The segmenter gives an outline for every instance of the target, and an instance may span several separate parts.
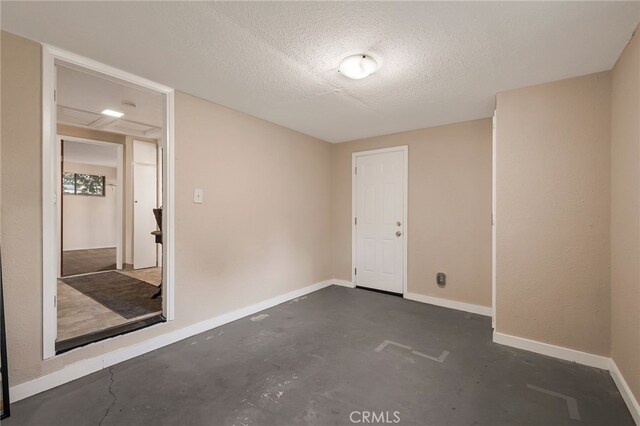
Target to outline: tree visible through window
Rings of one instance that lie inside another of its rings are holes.
[[[105,176],[83,174],[64,172],[62,181],[63,187],[63,193],[68,194],[94,196],[105,196]]]

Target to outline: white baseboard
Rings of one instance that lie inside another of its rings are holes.
[[[335,285],[342,286],[350,288],[355,288],[355,284],[353,282],[345,280],[335,279],[333,281],[334,286]]]
[[[11,402],[15,402],[82,377],[108,367],[231,322],[332,285],[355,287],[352,282],[334,279],[321,282],[209,319],[147,340],[138,344],[118,349],[100,356],[69,364],[62,369],[30,381],[11,387],[10,392]],[[614,361],[609,358],[501,333],[493,331],[493,342],[593,367],[609,370],[613,379],[630,411],[636,423],[640,426],[640,406]],[[491,316],[491,308],[411,293],[407,293],[403,296],[408,299],[487,316]]]
[[[327,280],[233,311],[144,341],[138,344],[118,349],[99,356],[67,365],[62,369],[30,381],[16,385],[10,388],[10,396],[11,402],[15,402],[82,377],[105,368],[201,333],[272,307],[290,300],[316,291],[334,284],[336,280]]]
[[[404,294],[404,298],[415,301],[434,305],[463,311],[490,317],[492,316],[492,308],[484,306],[472,304],[446,299],[423,295],[420,294],[408,292]]]
[[[494,331],[493,334],[493,342],[504,345],[533,352],[556,358],[606,370],[609,369],[610,358],[580,351],[528,339],[509,335]]]
[[[98,245],[100,246],[82,247],[65,247],[64,250],[65,252],[70,251],[90,250],[105,249],[116,249],[116,245],[106,245],[108,246]]]
[[[576,363],[609,371],[631,414],[636,424],[640,426],[640,404],[633,394],[622,374],[613,359],[606,357],[553,345],[493,331],[493,341],[496,343],[521,349]]]
[[[609,363],[609,371],[625,402],[637,426],[640,425],[640,404],[633,394],[622,374],[618,368],[614,360],[610,358]]]

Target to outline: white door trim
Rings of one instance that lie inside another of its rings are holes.
[[[101,63],[43,43],[42,56],[42,178],[43,276],[43,359],[47,359],[55,356],[55,343],[57,332],[57,314],[56,303],[59,242],[57,232],[57,202],[56,195],[57,179],[55,175],[57,158],[56,147],[57,143],[56,138],[57,133],[55,99],[55,63],[76,68],[129,85],[163,94],[165,98],[164,119],[165,127],[160,138],[164,150],[163,165],[164,174],[163,191],[163,228],[164,234],[163,257],[163,310],[165,318],[170,321],[174,319],[175,271],[175,250],[174,137],[174,89]]]
[[[42,96],[43,100],[42,121],[43,126],[42,147],[42,200],[43,216],[42,220],[43,232],[43,296],[43,359],[55,356],[55,342],[57,335],[57,291],[58,253],[60,249],[58,239],[57,224],[58,226],[56,192],[58,181],[56,174],[58,157],[57,144],[55,139],[57,131],[54,93],[56,81],[54,59],[54,53],[50,50],[43,47],[42,56]]]
[[[117,164],[116,193],[117,207],[116,227],[117,231],[116,236],[116,269],[122,269],[123,257],[123,243],[122,236],[124,232],[123,225],[123,217],[124,195],[123,186],[124,162],[124,144],[96,140],[57,134],[57,141],[63,141],[77,142],[95,145],[110,146],[116,147],[117,151]],[[62,205],[59,202],[57,209],[59,216],[58,223],[61,218],[61,209]],[[57,185],[57,192],[60,188],[60,185]],[[64,194],[58,194],[59,198]]]
[[[157,165],[152,164],[138,163],[134,161],[131,166],[133,182],[133,201],[132,205],[133,209],[132,224],[132,242],[131,247],[132,251],[133,269],[141,269],[149,267],[144,261],[141,261],[140,248],[145,246],[149,248],[149,252],[145,254],[150,254],[151,243],[153,242],[153,266],[158,266],[158,261],[157,256],[158,248],[156,242],[147,238],[148,234],[144,232],[144,241],[136,235],[138,231],[136,223],[140,224],[138,214],[139,204],[139,194],[137,190],[137,178],[139,178],[138,172],[145,170],[153,169],[156,189],[153,194],[155,197],[154,208],[158,208],[157,189],[158,185],[157,180]],[[146,216],[147,221],[151,222],[152,216],[150,215]],[[153,219],[154,229],[155,231],[155,219]]]
[[[497,156],[496,152],[497,144],[497,116],[495,110],[492,119],[492,215],[491,219],[492,239],[492,307],[492,326],[495,331],[497,322],[496,313],[496,298],[497,276],[497,262],[496,258],[497,254],[496,227],[496,208],[497,204],[496,197],[497,192],[496,187],[496,176]]]
[[[355,221],[357,209],[357,190],[356,167],[357,157],[399,151],[404,153],[404,162],[403,191],[404,195],[403,218],[404,227],[403,252],[403,294],[408,294],[408,288],[407,275],[408,267],[407,251],[409,234],[408,213],[408,145],[399,146],[372,150],[355,152],[352,153],[352,164],[351,168],[352,184],[352,213],[351,217],[352,237],[351,246],[352,244],[352,264],[351,268],[352,278],[352,284],[357,285],[356,280],[355,267],[357,258],[356,229]]]

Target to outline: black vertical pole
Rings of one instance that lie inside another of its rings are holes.
[[[0,419],[4,419],[10,415],[9,384],[8,375],[7,354],[6,335],[5,318],[2,275],[2,269],[1,254],[0,257],[0,364],[0,370],[2,386],[2,411],[0,415]]]

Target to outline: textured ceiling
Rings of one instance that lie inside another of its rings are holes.
[[[200,97],[331,142],[336,142],[491,116],[496,92],[611,69],[640,19],[640,2],[232,2],[226,3],[190,2],[1,2],[2,26],[5,30],[75,52]],[[342,58],[355,53],[370,53],[382,66],[376,74],[357,82],[335,72]]]

